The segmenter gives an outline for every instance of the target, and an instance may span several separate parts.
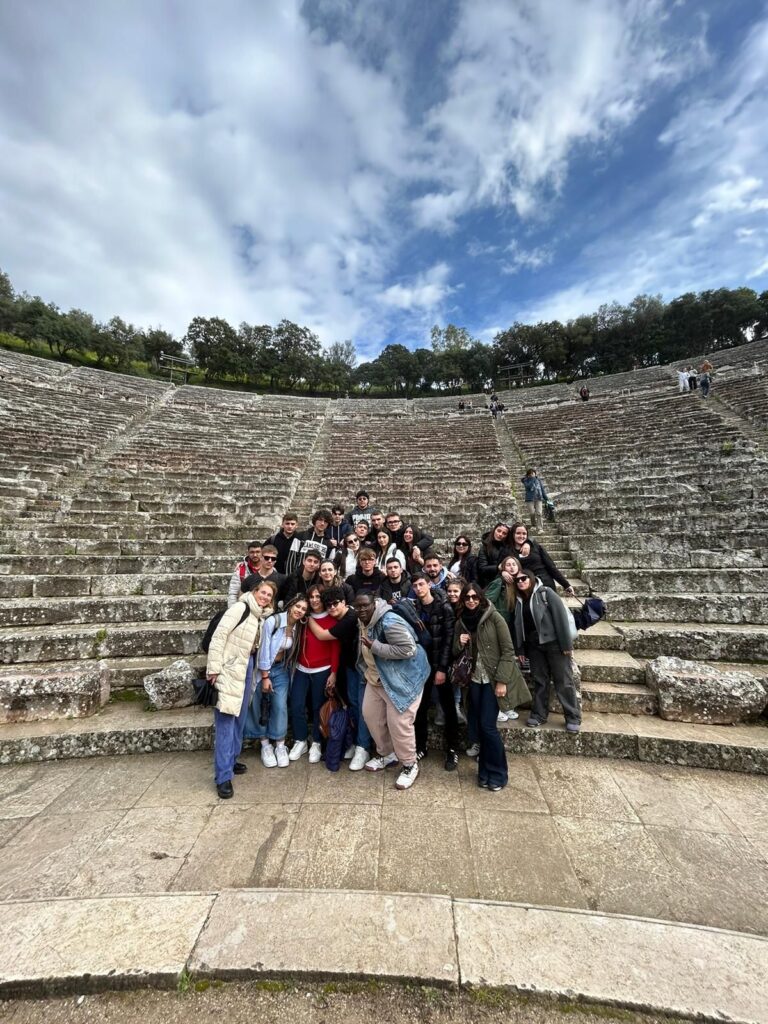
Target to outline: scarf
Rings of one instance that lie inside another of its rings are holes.
[[[475,635],[484,610],[478,606],[474,609],[470,610],[465,607],[460,616],[461,620],[465,625],[470,633]]]

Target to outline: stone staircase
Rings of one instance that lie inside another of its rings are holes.
[[[100,665],[114,693],[140,688],[143,676],[184,655],[200,666],[199,639],[208,620],[224,604],[228,577],[247,540],[273,532],[288,506],[306,520],[314,509],[340,500],[349,507],[360,485],[370,490],[372,503],[430,530],[440,551],[449,552],[457,532],[467,532],[475,542],[497,520],[516,520],[523,509],[520,479],[526,464],[537,465],[558,508],[557,522],[546,524],[538,537],[581,595],[591,586],[608,602],[610,618],[580,636],[576,645],[585,712],[606,717],[595,736],[655,714],[655,701],[645,686],[645,661],[662,653],[739,664],[762,678],[768,674],[768,460],[751,427],[742,429],[737,413],[693,396],[679,396],[666,367],[599,381],[588,404],[580,402],[566,386],[515,391],[510,413],[494,422],[477,400],[475,413],[458,414],[455,399],[332,401],[246,394],[193,387],[172,388],[114,374],[62,369],[0,353],[0,406],[18,427],[21,444],[9,446],[0,466],[10,486],[0,494],[0,686],[22,676],[45,681]],[[608,748],[604,739],[592,739],[587,752]],[[742,367],[752,367],[758,351],[753,346]],[[742,372],[734,349],[732,380]]]

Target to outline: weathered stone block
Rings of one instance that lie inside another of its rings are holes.
[[[768,702],[768,693],[758,678],[747,672],[721,669],[709,664],[669,657],[662,657],[652,660],[646,667],[646,683],[658,696],[660,717],[668,720],[712,724],[733,724],[758,718]]]
[[[158,710],[187,707],[194,703],[195,693],[193,682],[198,674],[188,661],[180,658],[158,672],[145,677],[143,683],[152,707]]]
[[[15,722],[29,722],[65,718],[78,718],[93,715],[108,701],[110,695],[109,674],[105,661],[91,663],[80,669],[63,669],[52,667],[44,672],[7,671],[0,676],[0,721],[8,723]]]

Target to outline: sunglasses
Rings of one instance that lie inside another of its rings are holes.
[[[464,599],[466,603],[470,601],[475,602],[479,602],[480,599],[478,595],[474,594],[467,594]]]
[[[341,599],[338,599],[327,602],[327,607],[330,608],[335,607],[343,603]]]
[[[457,541],[455,545],[455,547],[468,547],[468,546],[467,542],[461,541]]]
[[[277,556],[271,555],[262,555],[262,560],[265,561],[275,561]]]
[[[519,584],[520,583],[529,583],[530,581],[529,577],[525,575],[522,575],[514,577],[514,581]]]

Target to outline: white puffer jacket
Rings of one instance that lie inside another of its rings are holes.
[[[249,659],[254,648],[258,649],[263,621],[273,610],[271,605],[264,609],[258,605],[252,592],[243,595],[226,610],[213,635],[208,652],[207,675],[217,674],[216,686],[218,691],[217,707],[220,712],[236,716],[241,712]],[[242,624],[238,625],[243,613],[241,605],[246,602],[251,612]]]

